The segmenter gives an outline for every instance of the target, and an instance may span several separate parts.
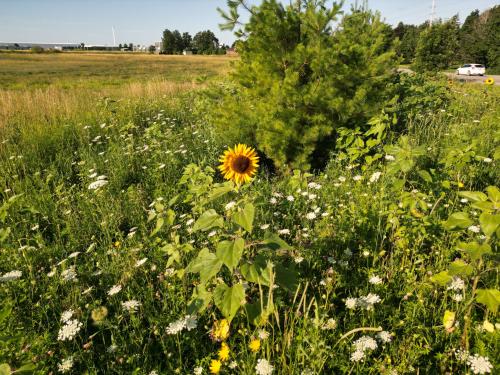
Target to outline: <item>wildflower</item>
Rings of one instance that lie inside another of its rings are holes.
[[[212,231],[209,233],[208,233],[207,237],[212,237],[216,235],[217,233],[217,231],[215,230],[213,231]]]
[[[118,349],[117,345],[113,344],[111,345],[106,349],[107,353],[112,353],[116,352],[117,348]]]
[[[196,328],[197,326],[197,317],[193,315],[186,315],[184,318],[185,322],[185,326],[186,330],[191,331],[191,330]]]
[[[211,374],[217,374],[220,372],[221,366],[222,365],[221,361],[217,360],[213,359],[215,360],[211,360],[211,365],[210,363],[209,369]]]
[[[254,149],[242,144],[238,144],[232,149],[230,148],[224,152],[224,155],[219,159],[222,164],[218,167],[225,179],[235,181],[237,184],[241,184],[245,182],[249,182],[257,172],[259,159]]]
[[[71,320],[68,320],[63,327],[61,327],[58,333],[58,340],[61,341],[65,341],[73,339],[80,330],[82,326],[82,323],[75,319]]]
[[[341,176],[337,179],[342,183],[346,181],[346,177],[342,176]]]
[[[5,282],[12,281],[18,279],[22,276],[22,272],[20,271],[15,270],[6,273],[1,276],[0,277],[0,282]]]
[[[260,349],[261,344],[260,339],[252,339],[249,344],[249,349],[253,352],[255,353],[256,352]]]
[[[75,258],[81,253],[79,252],[75,252],[71,253],[68,257],[69,259],[74,258]]]
[[[346,299],[345,304],[347,309],[355,309],[357,305],[357,300],[358,299],[349,297],[349,298]]]
[[[360,175],[357,175],[353,177],[354,182],[355,181],[359,181],[363,179],[364,178]]]
[[[356,340],[353,344],[355,347],[356,351],[361,351],[363,352],[367,350],[373,350],[377,349],[378,345],[376,341],[371,337],[365,335]]]
[[[213,340],[218,341],[222,341],[226,339],[229,335],[230,326],[228,320],[226,319],[222,319],[222,320],[214,322],[214,325],[211,331],[211,336]]]
[[[370,277],[369,282],[370,283],[374,285],[378,285],[382,283],[382,279],[378,276],[374,275],[375,276]]]
[[[147,259],[148,260],[147,256],[146,258],[144,258],[140,260],[137,261],[135,265],[136,269],[137,268],[141,266],[146,263]]]
[[[200,366],[196,367],[193,370],[193,374],[196,375],[202,375],[203,371],[203,368]]]
[[[323,186],[319,184],[314,182],[310,182],[308,185],[308,187],[313,189],[320,190],[322,187]]]
[[[380,331],[382,332],[378,332],[376,336],[377,336],[377,340],[378,339],[383,343],[388,343],[392,341],[392,336],[390,332],[384,331]]]
[[[466,350],[459,349],[455,350],[455,357],[456,357],[458,361],[462,362],[466,362],[469,357],[469,352]]]
[[[190,219],[186,221],[186,225],[189,226],[193,224],[195,220],[191,218],[192,219]]]
[[[71,267],[63,271],[61,274],[62,279],[66,282],[71,281],[76,281],[77,279],[77,274],[74,266],[71,266]]]
[[[369,183],[373,183],[377,181],[378,181],[382,173],[380,172],[377,172],[373,173],[369,180],[371,182]]]
[[[258,359],[257,364],[255,367],[256,373],[258,375],[270,375],[274,372],[274,367],[265,359]]]
[[[141,306],[141,302],[140,302],[136,300],[127,300],[129,301],[122,302],[122,308],[127,311],[130,312],[135,312]]]
[[[474,354],[474,355],[469,356],[467,360],[467,364],[470,366],[471,370],[474,374],[485,374],[490,373],[493,367],[488,358],[488,357],[479,356],[478,354]]]
[[[275,204],[277,203],[277,199],[273,197],[272,197],[269,202],[274,205]]]
[[[470,231],[474,233],[479,233],[480,231],[480,226],[471,225],[473,226],[469,226],[468,229]]]
[[[92,318],[96,324],[98,324],[102,323],[107,316],[108,315],[108,311],[106,307],[105,306],[101,306],[92,310],[91,315]]]
[[[486,85],[490,85],[489,86],[494,84],[495,82],[493,78],[492,77],[488,77],[484,82]]]
[[[332,330],[336,329],[337,325],[337,321],[332,318],[329,318],[325,324],[323,324],[322,329],[325,330]]]
[[[231,369],[235,369],[238,365],[236,361],[231,361],[233,362],[229,363],[228,367]]]
[[[298,264],[302,263],[304,259],[303,257],[299,256],[295,257],[294,258],[294,262]],[[306,236],[305,234],[304,236]]]
[[[350,358],[352,362],[358,362],[364,359],[365,355],[363,351],[359,351],[357,350],[352,353]]]
[[[465,289],[465,285],[464,280],[463,281],[460,277],[454,276],[450,284],[447,288],[447,290],[455,290],[453,291],[463,290]]]
[[[170,323],[166,330],[167,334],[170,335],[174,335],[180,332],[186,328],[186,322],[185,318],[182,318]]]
[[[92,182],[88,187],[89,190],[97,190],[102,187],[103,187],[108,184],[108,181],[106,180],[99,180]]]
[[[72,356],[69,357],[64,359],[58,365],[58,371],[61,373],[65,373],[70,371],[73,366],[74,361]]]
[[[392,155],[387,154],[386,156],[385,154],[385,160],[390,161],[394,161],[395,159],[396,158]]]
[[[278,234],[285,235],[286,235],[290,234],[290,230],[288,229],[280,229],[282,230],[278,230]]]
[[[269,332],[267,332],[267,331],[263,329],[259,329],[258,333],[258,337],[262,340],[265,340],[269,338]]]
[[[462,294],[454,294],[453,296],[452,294],[452,299],[456,302],[461,302],[463,299],[464,298]]]
[[[365,251],[364,250],[362,254],[364,257],[368,257],[370,254],[370,252],[366,250]]]
[[[229,357],[230,351],[229,347],[228,346],[225,342],[223,342],[219,351],[218,352],[218,356],[220,361],[223,362],[227,361]]]
[[[264,224],[260,226],[261,231],[262,230],[265,230],[269,228],[270,225],[268,224]]]
[[[308,197],[309,200],[313,200],[317,198],[317,195],[315,194],[309,194]]]
[[[376,294],[370,293],[366,296],[363,296],[358,298],[357,303],[357,305],[366,310],[373,310],[373,306],[381,301],[380,297]]]
[[[460,202],[465,204],[466,203],[468,202],[468,199],[464,198],[463,197],[460,201]]]
[[[491,163],[493,160],[492,159],[487,157],[488,158],[484,158],[483,161],[483,162],[487,163]]]
[[[225,205],[225,210],[231,210],[236,204],[235,200],[230,202]]]
[[[122,286],[118,284],[119,285],[115,285],[111,288],[109,290],[107,293],[109,296],[112,296],[118,293],[122,290]]]
[[[314,220],[316,218],[316,214],[314,212],[310,212],[306,214],[306,218],[309,220]]]
[[[61,321],[64,323],[68,322],[72,317],[74,313],[74,311],[70,309],[65,311],[61,314]]]

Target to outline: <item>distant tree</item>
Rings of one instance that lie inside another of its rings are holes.
[[[418,27],[414,25],[403,25],[401,22],[395,30],[394,28],[394,34],[400,41],[399,45],[397,46],[396,50],[398,54],[401,58],[403,63],[411,63],[414,59],[420,31]],[[400,27],[401,24],[404,27]]]
[[[81,42],[83,43],[80,43],[80,47],[83,51],[85,48],[85,43]]]
[[[459,33],[459,38],[461,50],[461,57],[463,62],[467,62],[487,64],[487,60],[488,48],[486,44],[486,20],[480,18],[479,10],[475,10],[467,17],[462,26]]]
[[[455,60],[457,51],[459,47],[458,36],[458,16],[454,16],[449,21],[445,22],[440,21],[435,23],[430,27],[421,33],[420,33],[417,45],[414,67],[418,72],[429,71],[438,71],[448,68]]]
[[[120,50],[123,48],[121,42],[118,47],[119,47]]]
[[[155,53],[156,49],[157,48],[153,45],[150,45],[148,48],[148,52],[152,54]]]
[[[487,48],[487,65],[490,67],[500,71],[500,5],[497,5],[486,12],[487,14],[487,20],[485,29],[486,39],[485,43]]]
[[[173,49],[173,53],[177,54],[181,54],[184,48],[183,47],[183,39],[181,33],[177,30],[176,29],[173,33],[173,40],[174,44]]]
[[[198,32],[193,39],[193,45],[194,49],[196,49],[198,54],[216,54],[219,47],[219,42],[215,35],[212,31],[208,30],[206,31]]]
[[[128,49],[129,51],[133,51],[133,43],[129,43],[128,45]]]
[[[176,46],[176,41],[175,36],[173,32],[167,29],[163,31],[162,45],[161,52],[165,54],[174,54]]]
[[[188,50],[192,48],[192,37],[188,32],[184,32],[182,35],[182,50]]]

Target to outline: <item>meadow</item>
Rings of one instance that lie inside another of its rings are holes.
[[[258,148],[261,164],[253,181],[240,186],[224,180],[217,166],[228,145],[206,114],[234,59],[224,57],[64,54],[0,54],[0,375],[16,373],[133,374],[421,374],[486,374],[498,369],[498,253],[499,223],[500,87],[454,83],[440,77],[397,78],[413,95],[400,104],[398,115],[406,121],[399,129],[388,114],[376,122],[378,131],[361,144],[347,135],[324,168],[312,171],[276,170]]]

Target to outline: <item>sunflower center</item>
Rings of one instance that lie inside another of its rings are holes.
[[[250,160],[248,157],[239,155],[232,160],[231,166],[234,171],[241,174],[246,172],[250,165]]]

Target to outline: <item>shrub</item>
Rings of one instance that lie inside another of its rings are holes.
[[[386,25],[380,20],[380,16],[364,9],[353,8],[352,13],[343,17],[337,28],[332,29],[332,23],[338,19],[341,7],[336,3],[329,9],[324,1],[299,1],[286,7],[274,0],[264,0],[261,5],[250,8],[251,18],[236,34],[247,36],[236,45],[241,59],[232,75],[231,90],[226,90],[216,105],[210,111],[211,120],[228,142],[244,141],[248,143],[253,142],[272,159],[278,168],[291,167],[305,169],[316,166],[327,158],[334,144],[335,130],[341,127],[351,127],[360,122],[364,123],[380,111],[390,96],[386,84],[391,80],[397,60],[392,43],[389,39]],[[230,13],[222,15],[229,21],[225,28],[233,28],[238,22],[238,7],[242,1],[229,1]]]

